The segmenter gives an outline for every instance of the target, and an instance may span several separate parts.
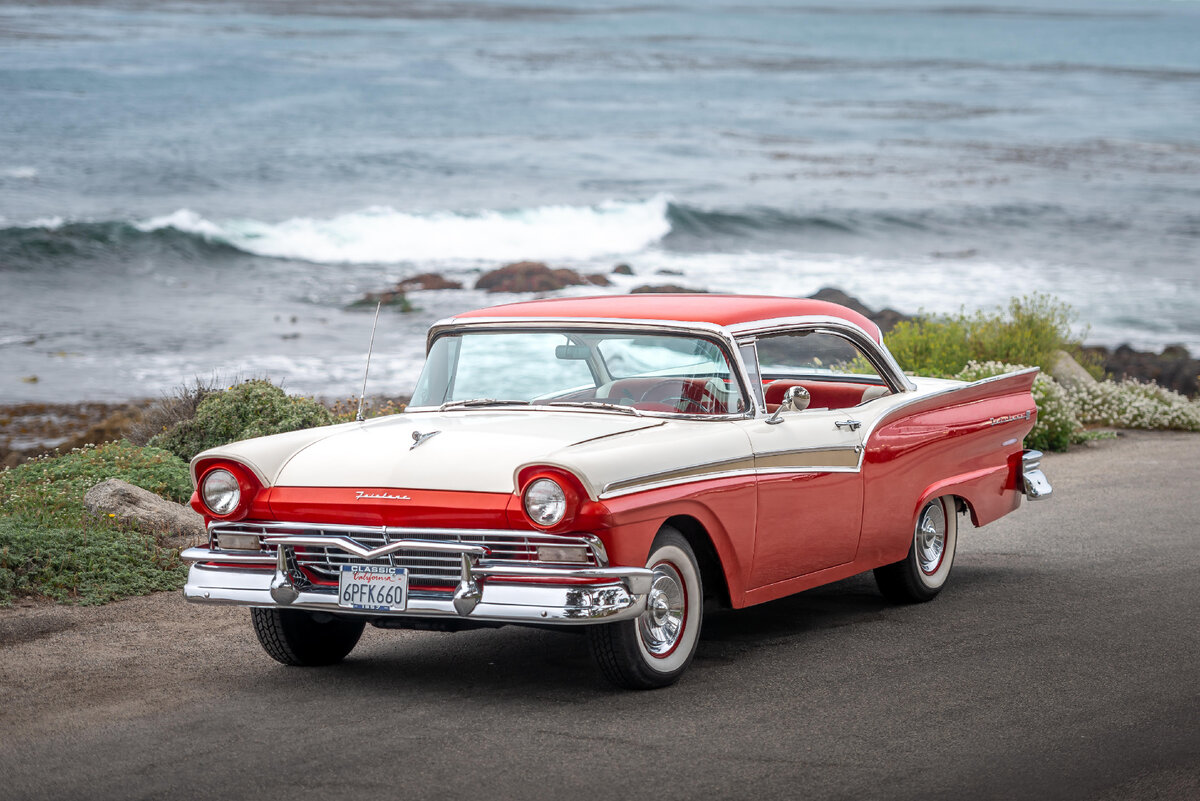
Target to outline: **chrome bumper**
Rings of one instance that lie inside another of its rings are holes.
[[[1021,488],[1024,494],[1032,500],[1042,500],[1051,496],[1052,488],[1044,474],[1040,469],[1040,461],[1043,455],[1040,451],[1032,450],[1025,450],[1022,455],[1022,481]]]
[[[437,597],[435,593],[410,594],[406,608],[401,611],[355,610],[339,606],[336,590],[311,585],[297,569],[288,544],[302,545],[299,538],[277,537],[266,541],[277,546],[277,557],[245,556],[238,560],[234,554],[202,548],[188,548],[180,556],[193,564],[183,593],[188,602],[302,609],[379,617],[456,618],[487,622],[581,624],[611,622],[636,618],[644,612],[654,573],[646,568],[582,567],[578,568],[505,565],[491,565],[463,547],[461,577],[452,596]],[[538,583],[490,582],[492,577],[520,578]],[[273,574],[252,566],[275,562]],[[606,580],[587,584],[563,583],[578,579]],[[222,562],[218,567],[206,562]]]

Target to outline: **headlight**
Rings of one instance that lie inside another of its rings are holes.
[[[226,515],[236,509],[240,501],[241,495],[238,479],[230,472],[223,469],[216,469],[209,472],[203,480],[201,490],[202,499],[206,507],[216,515]]]
[[[527,514],[536,524],[545,527],[554,526],[562,520],[566,511],[567,501],[565,492],[559,484],[549,478],[539,478],[531,483],[526,490],[524,496],[524,507]]]

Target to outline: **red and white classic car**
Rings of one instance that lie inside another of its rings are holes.
[[[184,595],[192,602],[246,604],[264,650],[285,665],[324,665],[339,662],[353,649],[365,626],[451,630],[497,625],[584,626],[602,674],[620,686],[651,689],[676,682],[696,653],[705,606],[747,607],[872,570],[883,595],[898,602],[929,601],[950,575],[961,518],[981,526],[1052,490],[1038,467],[1040,455],[1021,446],[1038,413],[1030,392],[1036,369],[969,383],[904,375],[871,321],[844,307],[814,300],[712,295],[636,295],[541,300],[473,311],[438,323],[428,332],[428,359],[406,413],[239,442],[203,452],[191,464],[197,491],[191,503],[208,521],[209,543],[182,553],[192,564]]]

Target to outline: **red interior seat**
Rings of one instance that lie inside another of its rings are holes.
[[[764,388],[765,399],[769,408],[781,404],[785,391],[794,386],[803,386],[811,395],[810,408],[825,408],[834,409],[855,407],[862,402],[864,393],[869,387],[863,384],[832,381],[805,381],[790,379],[779,379],[766,384]]]

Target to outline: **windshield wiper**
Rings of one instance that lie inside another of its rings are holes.
[[[588,408],[595,408],[613,410],[631,414],[638,416],[643,416],[641,411],[631,406],[597,401],[553,401],[543,405],[552,406],[562,406]]]
[[[530,401],[517,399],[510,400],[490,398],[478,398],[447,402],[440,406],[438,410],[444,410],[457,407],[474,407],[508,405],[529,405]]]

